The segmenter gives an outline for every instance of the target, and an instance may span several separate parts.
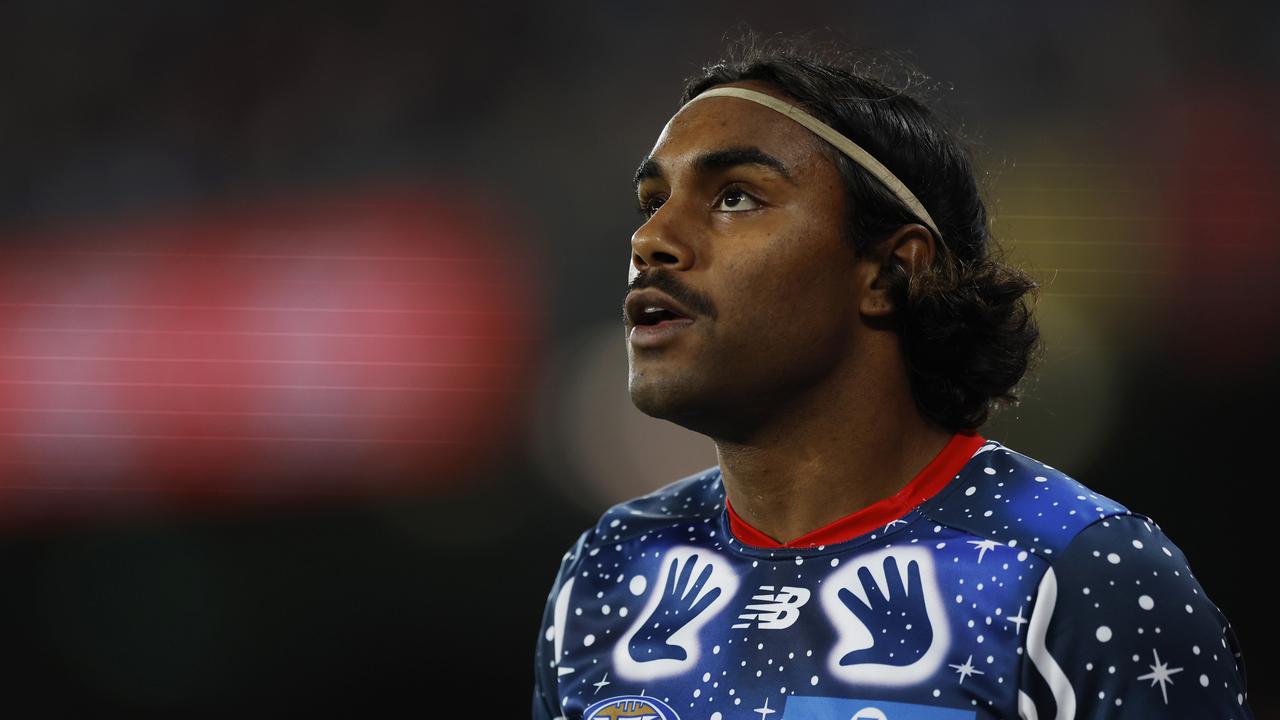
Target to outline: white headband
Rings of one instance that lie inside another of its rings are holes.
[[[686,104],[710,97],[721,96],[735,97],[755,102],[775,110],[800,124],[824,139],[874,176],[908,208],[926,223],[940,241],[942,236],[932,218],[914,194],[887,168],[854,142],[825,123],[795,106],[764,93],[736,87],[718,87],[701,93]]]

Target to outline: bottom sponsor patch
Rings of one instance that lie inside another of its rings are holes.
[[[669,706],[655,698],[641,696],[629,695],[606,699],[592,705],[584,711],[583,720],[679,720],[678,715]]]
[[[975,711],[885,701],[816,697],[791,696],[787,700],[780,720],[975,720]]]

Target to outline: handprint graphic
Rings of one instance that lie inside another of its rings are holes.
[[[935,576],[932,556],[921,547],[891,548],[867,555],[831,574],[823,585],[822,606],[839,635],[827,663],[833,675],[849,682],[885,685],[905,685],[923,680],[940,667],[951,639],[945,609]]]
[[[933,632],[925,604],[918,560],[908,562],[908,584],[904,587],[896,557],[887,556],[882,563],[887,586],[882,591],[869,569],[865,566],[858,569],[858,577],[867,600],[863,600],[846,588],[839,588],[838,597],[871,633],[875,643],[870,647],[850,652],[841,657],[840,664],[845,666],[866,663],[877,663],[904,666],[917,661],[932,642]]]
[[[656,659],[667,659],[686,660],[689,654],[681,647],[670,643],[671,636],[704,611],[721,595],[721,588],[713,587],[706,592],[702,592],[713,571],[713,566],[704,563],[697,579],[690,584],[693,570],[698,560],[698,554],[693,554],[685,560],[677,578],[678,559],[672,559],[667,571],[667,583],[656,607],[650,615],[652,622],[630,641],[629,650],[633,659],[639,662]]]
[[[678,547],[668,551],[663,558],[657,582],[646,585],[652,588],[645,609],[638,615],[635,623],[614,649],[614,664],[620,674],[630,679],[650,679],[677,674],[695,665],[699,651],[698,631],[725,606],[738,587],[738,579],[727,562],[705,549]]]

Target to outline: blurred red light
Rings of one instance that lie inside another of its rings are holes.
[[[527,404],[540,318],[524,247],[462,197],[416,188],[241,210],[94,225],[4,238],[0,253],[0,519],[42,515],[60,508],[92,508],[127,493],[140,502],[357,494],[397,488],[435,488],[487,459],[509,439]]]

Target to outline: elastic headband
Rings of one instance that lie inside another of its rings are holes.
[[[854,142],[825,123],[795,106],[767,94],[747,89],[731,87],[720,87],[705,91],[689,101],[686,105],[708,97],[722,96],[735,97],[751,101],[775,110],[805,127],[825,140],[874,176],[909,209],[926,223],[940,241],[942,236],[932,218],[914,194],[887,168]]]

